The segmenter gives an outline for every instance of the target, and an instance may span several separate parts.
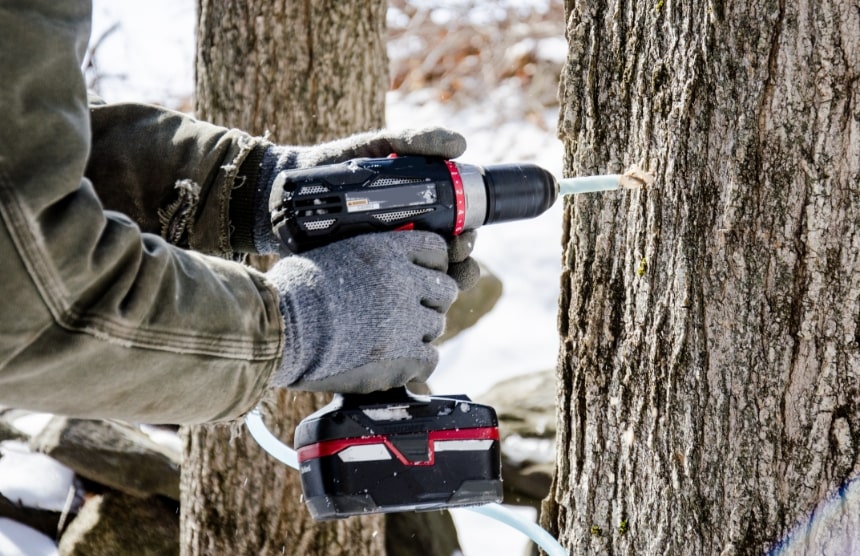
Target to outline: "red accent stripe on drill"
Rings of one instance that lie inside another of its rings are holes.
[[[456,208],[456,212],[455,223],[453,233],[454,236],[460,235],[463,231],[465,224],[466,211],[465,200],[465,196],[463,182],[457,166],[453,161],[447,160],[445,162],[451,176],[454,189]]]
[[[429,431],[428,436],[428,460],[414,462],[407,459],[387,436],[379,435],[340,439],[325,441],[303,447],[298,450],[298,459],[301,464],[312,459],[334,455],[349,447],[362,445],[383,444],[403,465],[412,466],[430,466],[435,464],[435,441],[465,440],[499,440],[499,432],[497,427],[481,427],[465,429]]]

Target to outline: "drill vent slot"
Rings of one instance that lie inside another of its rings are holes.
[[[296,193],[299,195],[313,195],[330,192],[330,189],[324,186],[320,185],[311,185],[309,186],[304,186]]]
[[[315,220],[302,223],[306,230],[311,231],[317,231],[326,229],[332,226],[336,221],[336,219],[324,219],[320,220]]]
[[[369,187],[379,187],[397,185],[401,185],[419,183],[424,183],[428,180],[421,178],[398,178],[382,178],[375,181],[370,184]]]
[[[379,214],[375,214],[374,217],[382,222],[387,224],[395,221],[413,217],[433,211],[435,209],[429,208],[425,208],[423,209],[418,209],[404,210]]]

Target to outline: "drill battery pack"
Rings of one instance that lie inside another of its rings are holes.
[[[330,404],[303,420],[296,429],[294,443],[297,450],[305,502],[315,520],[327,520],[363,514],[417,510],[421,511],[498,502],[502,499],[501,463],[498,421],[493,407],[472,403],[466,396],[417,396],[401,388],[369,395],[337,395]]]

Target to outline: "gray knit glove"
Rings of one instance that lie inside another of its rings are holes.
[[[460,291],[466,291],[475,286],[480,277],[480,268],[478,264],[470,255],[473,249],[477,234],[475,230],[469,230],[464,232],[460,235],[447,242],[449,259],[447,274],[453,278],[456,282]]]
[[[280,170],[308,167],[342,162],[355,158],[369,157],[373,158],[384,157],[390,154],[437,156],[448,159],[458,158],[466,151],[466,142],[464,137],[455,131],[439,127],[395,131],[386,129],[356,134],[345,138],[314,146],[306,147],[273,146],[268,154],[274,158],[271,180]]]
[[[401,386],[412,380],[426,380],[438,363],[438,353],[430,342],[443,333],[445,313],[457,296],[457,285],[445,272],[448,264],[447,243],[439,236],[430,232],[402,231],[368,234],[348,239],[281,260],[267,274],[282,296],[286,341],[283,361],[270,382],[273,386],[284,386],[301,390],[364,393]]]

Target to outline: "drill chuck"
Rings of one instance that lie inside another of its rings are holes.
[[[558,195],[558,183],[548,171],[533,164],[506,164],[483,166],[460,163],[435,157],[405,156],[404,157],[356,159],[343,163],[281,172],[276,179],[270,205],[273,227],[280,239],[285,252],[297,253],[342,239],[369,232],[408,229],[420,229],[451,237],[486,224],[531,218],[542,214],[554,203]]]
[[[488,211],[484,224],[526,219],[540,216],[553,205],[558,195],[558,184],[553,175],[543,168],[529,164],[501,164],[486,167],[483,175],[488,196]]]

